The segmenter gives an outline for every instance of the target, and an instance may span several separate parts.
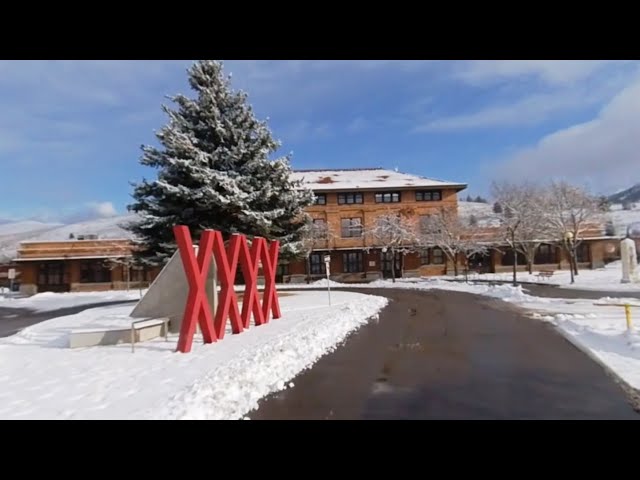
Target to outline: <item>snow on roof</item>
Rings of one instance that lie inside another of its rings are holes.
[[[466,188],[467,184],[438,180],[381,168],[369,168],[365,169],[341,169],[319,170],[294,170],[293,179],[303,181],[306,186],[315,191],[345,190],[354,189],[408,188],[412,187],[433,188],[443,187],[455,188],[459,190]]]

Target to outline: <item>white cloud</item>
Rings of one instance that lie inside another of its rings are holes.
[[[113,217],[118,215],[117,211],[111,202],[95,202],[89,204],[89,211],[95,213],[97,218],[108,218]]]
[[[512,128],[539,124],[546,120],[567,112],[573,112],[600,105],[609,100],[623,88],[640,76],[636,64],[630,68],[607,70],[605,74],[590,78],[576,85],[549,86],[541,87],[530,86],[526,89],[527,93],[510,101],[501,100],[498,90],[487,107],[474,112],[448,116],[422,122],[413,128],[413,132],[449,131],[501,127],[508,127]],[[511,95],[514,86],[518,82],[512,82],[505,88]],[[595,68],[579,70],[583,74],[595,72]]]
[[[544,180],[550,177],[566,178],[590,185],[596,191],[605,192],[640,182],[640,103],[640,79],[614,97],[600,112],[594,119],[558,131],[541,139],[535,146],[518,151],[495,170],[501,176]]]
[[[553,114],[573,108],[591,105],[599,99],[587,95],[583,96],[574,91],[570,92],[563,91],[556,94],[534,94],[523,98],[509,105],[495,105],[473,113],[446,117],[434,120],[414,128],[415,132],[441,131],[499,127],[516,127],[536,124]]]
[[[484,85],[517,78],[527,77],[534,78],[546,84],[557,86],[564,86],[574,84],[589,77],[602,68],[611,64],[620,62],[593,60],[477,60],[459,64],[454,74],[456,78],[473,85]]]

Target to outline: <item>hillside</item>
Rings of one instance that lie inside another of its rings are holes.
[[[499,220],[497,215],[493,211],[493,205],[491,204],[474,202],[459,201],[458,204],[459,213],[460,217],[468,222],[471,216],[473,215],[477,221],[477,226],[482,227],[491,227],[499,225]]]
[[[93,234],[101,238],[114,239],[131,238],[131,233],[121,228],[120,225],[135,219],[137,215],[125,215],[116,217],[95,220],[65,225],[57,224],[47,224],[36,222],[17,222],[0,225],[0,263],[6,262],[14,258],[20,243],[28,241],[56,241],[69,240],[71,234],[76,237],[80,235]]]
[[[636,202],[640,202],[640,182],[638,184],[609,196],[608,199],[611,204],[623,204],[627,202],[632,203]]]

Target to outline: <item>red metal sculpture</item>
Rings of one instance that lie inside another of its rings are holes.
[[[189,286],[189,294],[186,304],[177,347],[178,352],[188,353],[191,349],[197,321],[203,334],[204,343],[211,343],[224,338],[227,319],[231,319],[232,333],[237,334],[250,326],[251,314],[255,325],[261,325],[269,322],[270,313],[276,319],[281,317],[275,278],[279,252],[279,242],[273,241],[268,247],[265,238],[254,238],[249,249],[245,235],[233,235],[226,249],[220,231],[204,230],[200,240],[197,259],[194,253],[192,239],[187,226],[175,226],[174,231]],[[206,280],[211,262],[212,254],[215,259],[220,287],[220,296],[214,318],[211,314],[206,291]],[[239,311],[235,285],[236,272],[240,264],[245,282],[242,313]],[[262,263],[265,286],[261,305],[257,288],[259,264]]]

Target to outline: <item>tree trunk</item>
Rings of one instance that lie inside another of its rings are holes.
[[[534,272],[532,270],[533,268],[533,262],[532,260],[528,260],[527,263],[528,268],[528,272],[530,275]]]
[[[574,246],[572,250],[572,257],[573,261],[574,275],[578,275],[577,254],[577,246]]]
[[[567,251],[569,258],[570,279],[572,285],[574,282],[574,274],[573,257],[573,253],[571,247],[567,247],[566,251]]]
[[[309,254],[306,258],[305,262],[306,266],[306,283],[309,284],[311,280],[311,274],[310,270],[311,270],[310,256]]]
[[[469,259],[465,254],[465,282],[468,283],[469,262]]]
[[[125,265],[126,275],[126,291],[128,292],[130,289],[130,265],[128,264]]]
[[[395,251],[392,250],[391,253],[391,269],[392,277],[392,281],[394,284],[396,280],[395,269]]]
[[[454,254],[452,260],[454,267],[454,276],[457,277],[459,272],[457,258],[457,254]]]

